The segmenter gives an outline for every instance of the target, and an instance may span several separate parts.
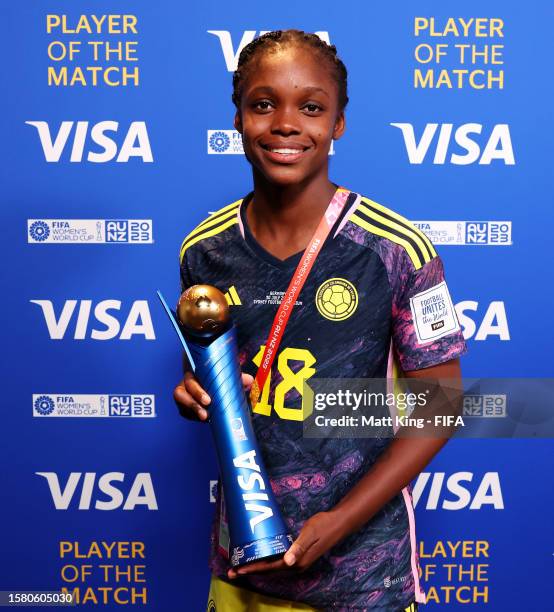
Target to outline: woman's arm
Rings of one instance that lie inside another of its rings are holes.
[[[364,524],[419,474],[446,443],[449,438],[401,437],[393,440],[366,475],[347,494],[331,511],[343,526],[342,530],[345,536],[359,529]],[[461,381],[459,360],[455,359],[445,363],[425,369],[405,373],[405,377],[430,379],[438,381],[448,379],[449,384],[453,381]]]
[[[277,561],[252,563],[238,570],[238,574],[243,574],[282,569],[293,566],[300,570],[305,569],[342,539],[358,530],[368,521],[389,501],[419,474],[446,443],[449,438],[407,438],[394,439],[372,467],[335,507],[326,512],[318,513],[306,521],[298,537],[283,558]],[[406,378],[420,378],[433,379],[438,381],[448,379],[449,384],[457,382],[461,387],[461,372],[458,358],[439,365],[405,373]],[[235,570],[230,570],[229,577],[234,578],[237,574]]]

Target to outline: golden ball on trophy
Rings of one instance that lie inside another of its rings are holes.
[[[209,285],[193,285],[181,294],[177,307],[177,314],[180,322],[188,333],[206,338],[219,334],[227,325],[229,321],[229,309],[227,301],[223,293],[213,286]]]

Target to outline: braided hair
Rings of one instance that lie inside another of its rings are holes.
[[[338,87],[338,105],[340,111],[344,110],[348,102],[347,87],[347,71],[345,65],[337,55],[336,46],[328,44],[315,34],[293,29],[287,30],[277,30],[269,32],[255,39],[243,48],[239,56],[238,65],[233,77],[233,88],[232,101],[239,110],[243,86],[253,59],[263,53],[274,52],[287,45],[307,46],[319,54],[329,64]]]

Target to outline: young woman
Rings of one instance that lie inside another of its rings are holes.
[[[264,355],[264,349],[279,303],[323,218],[328,222],[327,234],[293,308],[270,373],[253,408],[254,427],[283,517],[296,540],[282,560],[256,563],[232,571],[225,555],[224,519],[218,509],[212,533],[211,569],[213,574],[208,609],[237,612],[244,610],[414,610],[425,598],[419,586],[413,510],[407,487],[440,449],[445,439],[304,439],[302,433],[302,382],[309,378],[386,378],[395,359],[406,377],[460,378],[458,357],[466,348],[444,280],[442,264],[429,240],[399,214],[337,186],[328,178],[328,154],[332,140],[340,139],[345,129],[344,109],[347,103],[347,72],[336,51],[313,34],[292,30],[271,32],[253,41],[243,50],[233,79],[236,129],[242,134],[245,154],[252,167],[254,188],[250,194],[212,214],[186,237],[181,248],[181,276],[183,288],[199,283],[211,284],[228,293],[233,319],[237,325],[244,386],[250,386]],[[184,416],[206,421],[210,399],[189,372],[173,392]],[[422,299],[441,304],[440,316],[432,325],[422,316]]]

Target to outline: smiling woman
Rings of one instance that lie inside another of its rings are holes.
[[[408,485],[446,442],[441,439],[304,439],[304,382],[316,374],[320,378],[386,378],[396,361],[407,377],[459,378],[458,357],[466,348],[444,279],[442,265],[429,239],[398,213],[333,183],[328,177],[330,144],[344,134],[347,97],[347,72],[335,49],[314,35],[292,30],[266,33],[242,49],[233,81],[236,129],[242,134],[244,150],[252,169],[254,191],[212,214],[186,237],[180,251],[182,289],[207,282],[234,296],[231,310],[237,331],[244,386],[251,386],[253,425],[277,502],[291,534],[296,538],[282,559],[256,561],[232,570],[228,556],[242,553],[245,547],[235,546],[229,551],[226,519],[221,492],[212,532],[210,609],[226,612],[329,609],[397,611],[414,608],[425,599],[419,585],[413,510]],[[189,371],[173,393],[185,417],[206,421],[211,400]],[[445,305],[439,316],[444,323],[432,329],[418,305],[424,297]],[[270,297],[283,296],[278,310]]]
[[[246,212],[250,228],[257,239],[271,253],[282,260],[304,248],[314,231],[325,207],[336,189],[328,178],[328,154],[332,141],[341,137],[345,130],[344,109],[347,103],[347,72],[335,49],[314,35],[289,31],[282,33],[272,32],[257,39],[243,50],[233,80],[233,100],[236,106],[235,127],[242,135],[245,153],[252,166],[256,196]],[[303,194],[301,200],[293,196],[301,185]],[[281,193],[276,199],[276,186]],[[297,217],[301,207],[302,220]],[[283,229],[287,237],[283,240]]]
[[[239,58],[239,64],[233,80],[233,100],[237,108],[235,127],[242,134],[245,152],[253,167],[255,180],[284,185],[299,185],[307,180],[320,182],[322,192],[325,184],[327,195],[323,200],[328,200],[334,189],[327,179],[327,156],[332,140],[340,138],[344,131],[344,108],[348,100],[346,90],[346,69],[336,55],[336,50],[314,35],[301,37],[291,31],[278,37],[271,33],[254,41]]]

